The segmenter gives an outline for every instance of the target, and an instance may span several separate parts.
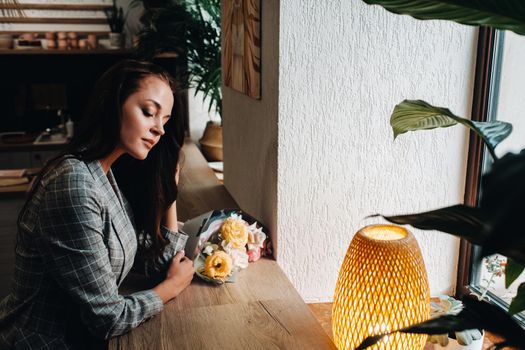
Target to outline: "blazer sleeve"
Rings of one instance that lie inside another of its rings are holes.
[[[137,255],[134,262],[133,270],[144,274],[153,283],[157,283],[161,281],[165,278],[168,267],[174,255],[180,250],[184,250],[188,237],[187,235],[179,231],[173,231],[161,225],[160,231],[164,238],[168,239],[168,243],[161,254],[156,260],[146,259],[143,256]]]
[[[108,251],[104,241],[102,213],[105,210],[96,191],[93,179],[90,174],[81,172],[61,175],[49,183],[39,213],[39,222],[42,233],[40,248],[53,277],[80,307],[82,321],[94,336],[105,339],[125,333],[136,327],[145,320],[159,313],[163,308],[163,303],[158,294],[151,290],[142,291],[125,296],[119,295],[116,278],[111,268]]]

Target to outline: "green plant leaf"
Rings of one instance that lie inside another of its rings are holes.
[[[368,4],[377,4],[389,11],[398,14],[406,14],[418,19],[425,20],[433,19],[442,20],[448,20],[467,25],[482,26],[489,26],[497,29],[510,30],[521,35],[525,35],[525,3],[521,0],[362,0]]]
[[[520,312],[524,310],[525,310],[525,283],[522,283],[518,288],[516,296],[512,299],[508,312],[512,315]]]
[[[525,266],[524,265],[517,262],[510,258],[507,258],[507,263],[505,267],[505,288],[509,288],[509,287],[520,275],[525,268]]]
[[[509,315],[504,311],[498,307],[489,303],[469,298],[464,298],[463,301],[465,308],[457,315],[447,315],[426,321],[399,330],[397,331],[405,333],[428,334],[441,334],[472,329],[483,329],[499,335],[505,339],[505,343],[495,344],[498,346],[522,346],[525,342],[525,332],[517,322]],[[397,332],[393,331],[388,333],[373,335],[365,339],[357,349],[362,350],[376,343],[385,336]]]
[[[512,132],[512,124],[500,121],[480,122],[473,121],[454,115],[448,108],[433,106],[426,102],[421,100],[405,100],[394,108],[390,121],[392,127],[394,132],[394,139],[399,135],[409,131],[426,130],[438,128],[449,127],[460,123],[466,126],[478,134],[484,141],[494,159],[496,159],[494,148]]]
[[[409,224],[414,227],[425,230],[436,230],[462,237],[472,243],[480,245],[488,238],[483,229],[484,225],[482,218],[482,214],[480,209],[463,205],[456,205],[449,207],[441,208],[436,210],[415,214],[392,216],[384,216],[380,215],[390,222],[401,225]]]
[[[482,185],[483,191],[481,196],[480,205],[484,219],[487,224],[488,237],[482,247],[482,254],[486,256],[495,253],[500,253],[525,266],[525,226],[523,222],[523,215],[525,208],[525,149],[518,154],[509,153],[493,163],[491,171],[482,178]]]

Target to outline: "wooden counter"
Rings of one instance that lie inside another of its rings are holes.
[[[313,315],[275,261],[268,259],[261,259],[239,273],[235,283],[218,286],[207,284],[195,277],[191,285],[172,301],[166,304],[163,312],[127,334],[113,339],[109,343],[109,349],[249,349],[336,349],[333,344]],[[185,220],[210,210],[236,206],[235,202],[214,175],[195,145],[187,142],[184,147],[186,158],[181,174],[178,204],[179,220]],[[123,291],[140,290],[143,281],[131,280]]]

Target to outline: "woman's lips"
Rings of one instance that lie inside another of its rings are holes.
[[[155,144],[156,142],[154,140],[148,139],[142,139],[146,145],[150,148],[152,148]]]

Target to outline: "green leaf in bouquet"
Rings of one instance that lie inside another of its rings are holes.
[[[399,135],[410,131],[425,130],[448,127],[455,125],[459,123],[466,126],[478,134],[486,144],[493,158],[496,159],[494,148],[512,132],[512,125],[508,123],[500,121],[478,122],[474,121],[454,115],[449,109],[441,107],[435,107],[424,101],[420,100],[405,100],[395,107],[390,119],[390,123],[394,132],[394,139]]]
[[[522,283],[518,288],[516,296],[512,299],[508,312],[512,315],[520,312],[524,310],[525,310],[525,283]]]
[[[398,14],[405,14],[421,20],[450,20],[462,24],[478,26],[487,26],[504,30],[510,30],[521,35],[525,35],[525,3],[521,0],[364,0],[368,5],[377,4],[389,11]]]
[[[509,287],[520,275],[524,269],[525,267],[524,265],[517,262],[510,258],[507,258],[507,263],[505,267],[505,288],[509,288]]]

